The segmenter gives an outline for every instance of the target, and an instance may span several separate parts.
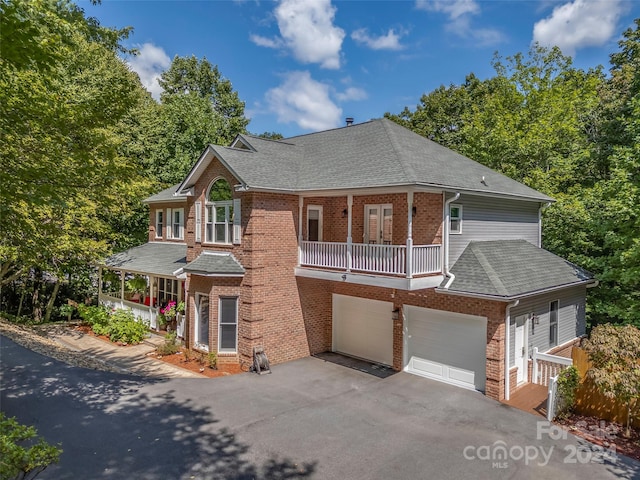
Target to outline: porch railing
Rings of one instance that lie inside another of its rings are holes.
[[[407,246],[403,245],[358,244],[353,243],[302,241],[300,247],[300,265],[308,266],[350,271],[350,270],[391,275],[403,275],[408,276],[441,272],[441,245],[420,245],[412,247],[411,264],[407,272]]]
[[[549,354],[539,353],[537,347],[534,346],[532,356],[532,383],[549,386],[552,377],[555,377],[567,367],[573,364],[573,359]]]
[[[131,309],[135,317],[146,323],[152,328],[157,328],[157,309],[139,303],[122,300],[119,298],[110,296],[103,293],[100,293],[98,302],[111,308],[126,308]]]

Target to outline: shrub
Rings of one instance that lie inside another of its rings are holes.
[[[174,354],[178,351],[180,347],[177,343],[176,332],[170,332],[165,335],[165,339],[164,343],[157,347],[157,353],[161,355],[169,355]]]
[[[559,400],[558,405],[558,412],[556,416],[560,418],[566,418],[573,410],[576,400],[576,393],[580,380],[580,376],[577,368],[572,365],[565,369],[559,374],[557,383]]]
[[[105,329],[109,321],[109,310],[105,305],[91,306],[82,304],[78,304],[78,313],[81,319],[92,328],[95,333],[99,335],[106,335]]]
[[[208,364],[211,369],[217,369],[217,354],[214,352],[209,352],[208,355]]]
[[[118,309],[112,313],[109,319],[106,330],[111,341],[135,344],[141,342],[148,333],[148,329],[145,323],[136,320],[132,311],[130,310]]]
[[[19,424],[15,418],[6,418],[4,413],[0,412],[0,479],[18,478],[22,479],[27,478],[33,479],[51,464],[58,462],[62,449],[47,443],[43,438],[39,438],[34,442],[37,432],[35,428]],[[28,447],[20,444],[27,442]]]

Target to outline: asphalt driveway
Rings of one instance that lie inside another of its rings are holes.
[[[0,406],[3,412],[37,428],[50,443],[61,442],[64,450],[60,464],[45,471],[39,479],[106,478],[166,479],[277,479],[282,478],[355,479],[578,478],[583,479],[640,478],[640,463],[618,456],[608,458],[579,439],[539,422],[537,417],[500,404],[476,393],[402,373],[383,379],[314,358],[308,358],[273,367],[272,375],[245,374],[217,379],[152,379],[74,368],[25,349],[0,336]]]

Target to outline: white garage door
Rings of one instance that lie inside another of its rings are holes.
[[[393,365],[393,322],[392,317],[393,303],[334,294],[333,295],[333,351],[342,353],[369,360],[386,365]]]
[[[475,316],[409,306],[404,306],[404,311],[407,324],[405,349],[407,353],[406,371],[466,388],[484,391],[486,380],[486,317]]]

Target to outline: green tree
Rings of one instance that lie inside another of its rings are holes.
[[[174,184],[180,182],[208,144],[229,144],[237,134],[245,132],[248,120],[244,115],[244,104],[233,89],[230,81],[222,77],[217,66],[212,65],[206,58],[199,60],[194,56],[188,57],[175,56],[168,70],[161,75],[159,83],[163,90],[157,120],[150,120],[152,130],[156,132],[155,143],[149,152],[152,171],[157,179],[164,184]]]
[[[601,392],[608,397],[623,402],[627,405],[627,435],[629,435],[631,414],[632,409],[637,403],[640,398],[640,330],[632,325],[620,326],[606,324],[596,326],[592,331],[590,337],[585,343],[584,348],[588,352],[591,366],[587,373]]]
[[[122,213],[126,204],[123,199],[139,197],[145,183],[139,178],[139,165],[121,153],[125,137],[119,134],[118,126],[139,100],[142,88],[137,78],[117,56],[120,41],[129,31],[101,28],[95,20],[85,18],[82,10],[69,2],[16,0],[2,5],[3,46],[0,56],[0,148],[2,154],[0,173],[0,215],[3,220],[3,235],[0,246],[0,284],[5,285],[20,277],[23,285],[33,281],[34,308],[40,317],[42,302],[39,293],[43,275],[57,280],[45,314],[50,317],[60,280],[68,279],[76,267],[92,263],[109,250],[113,233],[107,220]]]
[[[32,442],[37,434],[35,428],[19,424],[15,418],[6,418],[4,413],[0,412],[0,476],[1,480],[18,479],[33,479],[45,470],[50,464],[57,463],[62,450],[49,444],[42,438],[38,438],[37,442]]]

